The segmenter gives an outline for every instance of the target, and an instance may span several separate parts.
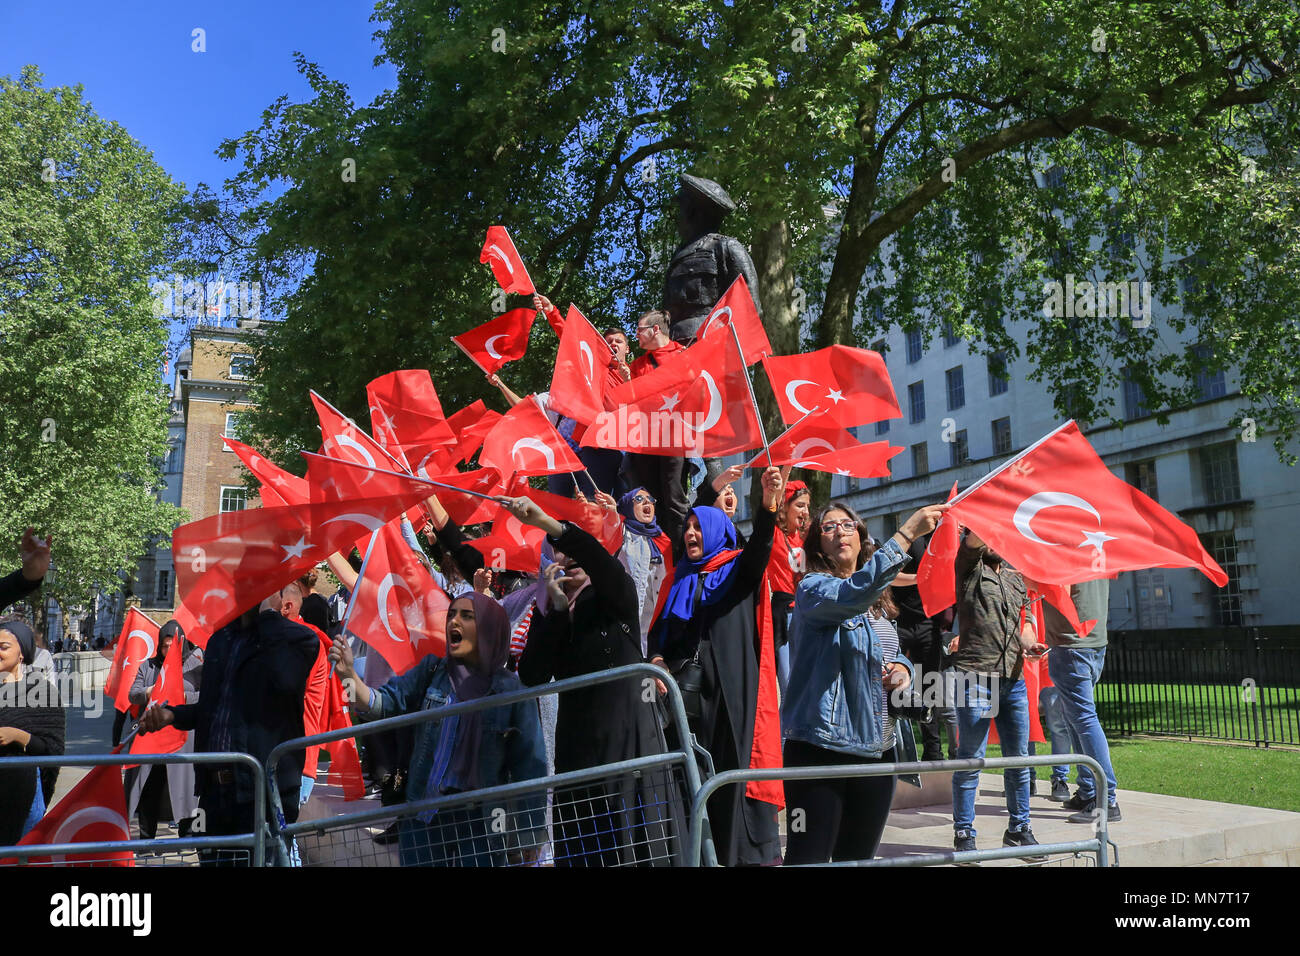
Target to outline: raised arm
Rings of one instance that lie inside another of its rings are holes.
[[[796,590],[795,612],[816,623],[836,623],[865,612],[870,607],[908,561],[908,557],[891,537],[869,558],[863,567],[847,578],[840,578],[827,573],[809,573],[801,581]]]

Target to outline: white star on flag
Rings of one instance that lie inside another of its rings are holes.
[[[1104,543],[1110,540],[1115,540],[1115,536],[1110,536],[1101,531],[1092,532],[1082,531],[1085,540],[1077,546],[1080,547],[1091,545],[1100,553],[1104,553]]]
[[[663,399],[663,404],[661,410],[666,410],[670,412],[674,411],[676,406],[680,400],[680,394],[674,394],[670,396],[665,395]]]
[[[287,546],[283,545],[279,546],[286,551],[286,556],[282,559],[282,563],[287,562],[291,556],[296,559],[301,559],[305,551],[309,550],[313,546],[305,541],[305,535],[301,535],[297,543]]]
[[[831,399],[833,403],[838,404],[839,402],[844,400],[841,390],[832,390],[828,392],[827,397]]]

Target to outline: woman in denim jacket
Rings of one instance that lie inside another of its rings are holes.
[[[474,591],[453,599],[447,613],[446,659],[430,654],[405,673],[372,691],[357,679],[350,649],[340,636],[328,653],[346,687],[351,679],[354,690],[353,712],[364,721],[447,706],[521,688],[520,679],[505,668],[509,647],[509,627],[505,611],[495,599]],[[417,725],[406,794],[408,802],[542,777],[546,771],[544,747],[536,700],[525,701]],[[425,812],[399,821],[399,849],[402,866],[496,866],[536,860],[545,841],[545,793],[509,802],[510,833],[500,833],[491,806]]]
[[[933,504],[918,511],[868,559],[866,527],[849,506],[832,502],[814,518],[804,542],[808,572],[798,585],[790,634],[791,662],[789,693],[782,705],[785,767],[888,762],[894,751],[881,752],[887,692],[910,684],[911,666],[901,654],[885,662],[879,636],[872,630],[866,614],[908,559],[906,551],[912,539],[933,529],[946,506]],[[876,853],[888,815],[895,784],[894,776],[792,780],[786,781],[787,814],[802,810],[803,828],[790,830],[785,859],[787,864],[869,859]]]

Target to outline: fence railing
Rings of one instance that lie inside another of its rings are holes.
[[[967,759],[810,767],[735,770],[719,773],[703,783],[692,802],[690,832],[692,838],[686,865],[699,867],[701,859],[701,842],[708,798],[721,787],[757,780],[790,780],[867,777],[979,770],[1001,770],[1015,768],[1079,764],[1088,766],[1098,781],[1105,781],[1104,772],[1096,759],[1080,754],[1053,755]],[[889,858],[808,864],[814,866],[848,866],[899,867],[966,863],[1057,854],[1094,853],[1098,867],[1107,867],[1108,815],[1104,810],[1096,815],[1093,839],[970,851],[942,851]]]
[[[492,787],[291,823],[285,820],[276,778],[276,765],[285,754],[347,738],[357,738],[502,707],[616,681],[643,678],[646,694],[655,695],[654,680],[667,686],[666,703],[675,726],[688,726],[679,687],[660,667],[638,663],[443,707],[374,721],[282,743],[268,755],[266,782],[277,854],[284,863],[295,848],[305,864],[382,865],[385,861],[421,865],[529,865],[549,861],[562,866],[661,864],[680,865],[686,850],[685,809],[702,782],[689,738],[680,750]],[[397,853],[376,846],[370,829],[396,822],[400,828]],[[705,857],[714,858],[711,843]]]
[[[198,866],[202,855],[214,852],[223,864],[232,865],[238,861],[257,868],[265,864],[265,804],[256,798],[252,803],[252,827],[250,832],[230,835],[202,836],[202,823],[196,823],[192,835],[173,838],[75,842],[0,847],[0,861],[28,862],[32,857],[50,857],[53,866],[65,861],[54,858],[77,857],[76,865],[106,864],[117,861],[117,854],[131,853],[134,865],[165,866]],[[253,777],[254,793],[260,793],[264,787],[264,768],[249,754],[237,752],[208,753],[68,755],[17,757],[0,757],[0,768],[83,767],[154,765],[226,765],[246,769]],[[97,821],[118,823],[130,833],[129,821],[108,811],[82,819],[87,827]],[[69,827],[68,836],[75,836],[80,827]]]
[[[1096,690],[1098,710],[1105,729],[1122,735],[1147,734],[1246,742],[1265,747],[1275,744],[1300,745],[1300,636],[1293,627],[1111,632],[1103,677]]]

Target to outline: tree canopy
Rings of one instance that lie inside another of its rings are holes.
[[[490,0],[439,8],[409,0],[382,0],[373,17],[397,86],[363,107],[305,58],[299,63],[315,94],[308,103],[273,102],[259,127],[220,148],[241,166],[222,193],[199,204],[213,252],[266,285],[278,322],[261,344],[254,436],[281,458],[316,441],[306,389],[313,386],[361,419],[365,381],[398,367],[429,367],[453,408],[487,387],[448,340],[502,306],[477,253],[488,224],[506,223],[540,287],[562,306],[571,298],[601,325],[658,305],[673,234],[676,172],[689,170],[724,183],[740,206],[725,227],[753,248],[768,331],[779,353],[838,343],[867,345],[893,325],[933,336],[944,323],[981,350],[1028,357],[1033,376],[1047,382],[1060,412],[1093,423],[1117,418],[1114,399],[1125,369],[1143,389],[1146,406],[1163,411],[1192,399],[1198,372],[1233,368],[1239,377],[1242,414],[1273,433],[1280,456],[1297,429],[1300,334],[1288,311],[1300,287],[1296,160],[1300,15],[1286,0],[1066,4],[1052,0],[850,3],[833,0],[575,4]],[[1045,281],[1146,282],[1165,315],[1143,328],[1109,315],[1044,316]],[[505,374],[522,391],[546,380],[555,337],[539,322],[531,355]]]
[[[167,438],[168,398],[160,379],[166,331],[154,312],[149,282],[169,269],[183,191],[121,126],[98,117],[77,87],[46,89],[36,68],[28,66],[18,78],[0,78],[0,266],[0,541],[14,542],[27,524],[53,536],[54,573],[41,593],[74,605],[88,600],[94,588],[116,594],[149,536],[169,533],[182,513],[156,499]],[[18,561],[16,545],[0,561],[0,569],[12,570]]]

